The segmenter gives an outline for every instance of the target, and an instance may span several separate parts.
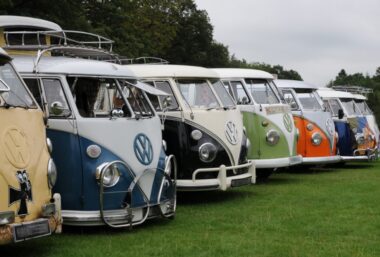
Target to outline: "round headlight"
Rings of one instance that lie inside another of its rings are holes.
[[[357,143],[360,145],[365,143],[365,139],[363,135],[358,135],[356,138]]]
[[[320,133],[318,132],[316,132],[312,134],[311,140],[312,144],[317,146],[321,144],[322,140],[322,137]]]
[[[308,131],[312,131],[314,128],[313,124],[309,123],[306,125],[306,127]]]
[[[104,171],[103,181],[103,185],[106,187],[111,187],[117,184],[120,178],[120,172],[116,164],[114,164],[110,166]]]
[[[275,145],[279,142],[280,138],[280,137],[279,133],[275,130],[271,130],[267,132],[266,137],[266,142],[270,145]]]
[[[197,141],[201,139],[203,135],[201,131],[196,129],[192,131],[191,134],[192,139],[196,140]]]
[[[49,153],[51,154],[53,150],[53,146],[51,141],[48,137],[46,140],[46,141]]]
[[[54,184],[55,185],[57,178],[57,171],[56,166],[53,160],[54,159],[49,159],[48,166],[48,172],[47,174],[48,178],[48,182],[49,188],[53,188]]]
[[[199,149],[199,157],[202,161],[207,163],[211,162],[215,159],[217,151],[217,149],[215,145],[211,143],[205,143],[201,145]]]

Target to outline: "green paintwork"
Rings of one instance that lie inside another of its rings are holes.
[[[248,159],[264,159],[283,158],[296,155],[296,153],[290,153],[287,140],[281,129],[272,122],[256,113],[248,112],[243,112],[243,122],[246,129],[247,135],[251,143],[251,147],[248,154]],[[266,140],[266,136],[267,132],[272,129],[274,129],[278,131],[280,135],[280,139],[278,143],[274,146],[267,144]],[[269,122],[266,127],[262,126],[263,121]],[[296,145],[296,142],[293,143]],[[296,147],[293,148],[296,149]]]

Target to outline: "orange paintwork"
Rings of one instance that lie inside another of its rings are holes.
[[[332,151],[331,149],[330,142],[328,138],[324,132],[314,123],[301,117],[297,116],[293,116],[295,121],[296,126],[299,131],[299,137],[297,145],[297,153],[305,157],[324,157],[336,155],[336,139],[334,136],[334,147]],[[322,136],[322,140],[321,144],[317,146],[312,144],[312,139],[311,141],[312,136],[315,132],[319,132]],[[313,126],[313,130],[309,131],[306,127],[310,122]]]

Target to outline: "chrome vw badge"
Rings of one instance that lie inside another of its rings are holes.
[[[283,122],[285,127],[288,132],[292,132],[293,126],[292,122],[293,124],[293,122],[289,114],[287,113],[285,114],[284,114],[283,118]]]
[[[145,134],[141,133],[136,136],[136,137],[134,141],[134,151],[136,156],[140,163],[145,164],[143,165],[148,165],[152,162],[153,158],[153,150],[152,145],[149,139]]]
[[[335,130],[335,126],[333,120],[330,118],[329,117],[326,121],[326,128],[328,132],[330,135],[334,135]]]
[[[25,133],[21,129],[14,127],[10,127],[5,133],[3,137],[3,142],[5,155],[9,162],[15,167],[20,169],[24,168],[28,165],[30,158],[30,154]]]
[[[233,122],[229,121],[226,125],[225,134],[227,139],[232,145],[236,145],[238,141],[238,132],[236,126]]]

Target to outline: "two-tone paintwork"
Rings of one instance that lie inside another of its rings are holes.
[[[58,168],[61,172],[54,190],[61,193],[64,224],[75,225],[94,225],[113,224],[136,225],[141,223],[147,218],[155,217],[163,211],[163,215],[173,216],[175,212],[175,185],[165,177],[165,172],[168,168],[167,156],[162,146],[162,140],[159,117],[153,112],[149,117],[141,117],[130,110],[131,117],[87,117],[80,113],[73,95],[71,80],[80,79],[109,79],[118,85],[116,90],[120,90],[119,80],[128,80],[134,83],[135,76],[128,68],[106,62],[60,57],[43,57],[38,64],[38,72],[34,74],[34,58],[17,56],[15,60],[16,65],[26,81],[35,81],[42,86],[40,92],[44,91],[45,83],[52,80],[57,81],[61,88],[62,99],[66,99],[69,110],[65,117],[50,117],[47,132],[51,138],[55,149],[54,154]],[[116,185],[108,188],[102,187],[96,172],[102,166],[116,161],[124,164],[117,166],[120,174],[120,179]],[[138,140],[143,134],[143,141],[150,142],[150,147],[143,143],[143,147],[147,152],[138,152]],[[100,156],[94,157],[89,155],[89,149],[95,147],[101,151]],[[141,161],[146,154],[152,157],[148,162]],[[48,101],[45,94],[38,96]],[[53,104],[48,102],[49,107]]]
[[[177,104],[177,108],[159,112],[164,125],[163,130],[163,137],[167,143],[168,153],[175,155],[178,162],[178,190],[189,191],[214,190],[226,190],[231,187],[253,183],[256,177],[255,170],[251,163],[246,160],[247,148],[247,139],[243,131],[242,117],[235,106],[223,107],[220,97],[217,101],[221,107],[215,108],[198,108],[190,107],[179,89],[178,80],[202,80],[214,94],[218,95],[212,87],[210,80],[218,80],[218,76],[210,70],[201,67],[174,65],[156,65],[127,65],[139,78],[153,86],[157,86],[157,83],[165,83],[169,88],[165,89]],[[215,146],[216,155],[215,160],[208,162],[200,161],[199,148],[206,143],[210,143]],[[194,130],[201,136],[197,138],[192,136]],[[232,132],[234,138],[231,142],[229,132]]]
[[[302,156],[297,154],[297,133],[293,118],[290,109],[288,105],[280,102],[280,97],[275,86],[271,84],[271,89],[274,93],[278,103],[270,104],[266,103],[262,104],[257,103],[252,95],[247,88],[246,79],[261,80],[266,83],[272,83],[274,77],[270,74],[263,71],[251,69],[213,69],[223,81],[232,94],[231,89],[231,83],[240,83],[244,89],[247,99],[242,103],[237,104],[243,116],[243,122],[246,129],[246,133],[251,143],[248,153],[248,158],[254,161],[257,168],[271,169],[290,166],[302,163]],[[277,145],[270,145],[267,141],[267,134],[272,130],[277,131],[279,135],[279,139]]]
[[[60,202],[58,193],[54,198],[48,183],[48,163],[50,159],[46,138],[43,112],[38,108],[24,84],[13,68],[10,57],[0,47],[0,79],[5,83],[10,85],[10,92],[6,92],[0,95],[0,115],[1,119],[0,132],[0,215],[1,219],[0,232],[0,245],[20,241],[15,234],[15,227],[25,226],[25,234],[22,240],[30,239],[41,235],[32,231],[29,227],[40,222],[45,222],[49,227],[48,233],[43,235],[61,231]],[[27,99],[29,103],[24,106],[19,106],[7,105],[11,95],[23,92],[22,98]],[[53,204],[56,211],[44,217],[43,212],[46,206]],[[13,212],[14,220],[6,224],[4,216],[6,212]]]
[[[330,111],[332,113],[335,125],[336,131],[338,134],[338,141],[337,150],[343,161],[360,160],[370,160],[374,158],[376,149],[375,137],[368,124],[367,120],[362,114],[359,107],[354,103],[354,95],[348,92],[336,91],[329,88],[322,88],[317,91],[323,100],[326,106]],[[338,117],[338,112],[342,112],[343,117]],[[352,107],[350,111],[348,105]]]
[[[331,113],[323,108],[323,103],[316,92],[319,87],[301,81],[289,80],[275,80],[275,84],[282,92],[285,102],[289,103],[291,107],[296,126],[299,132],[299,136],[297,146],[297,153],[303,156],[303,164],[309,165],[311,164],[315,165],[322,164],[335,163],[341,161],[340,156],[336,154],[336,150],[337,136],[335,132],[335,128]],[[316,144],[313,140],[313,136],[321,137],[320,143]],[[302,95],[305,99],[301,99]]]

